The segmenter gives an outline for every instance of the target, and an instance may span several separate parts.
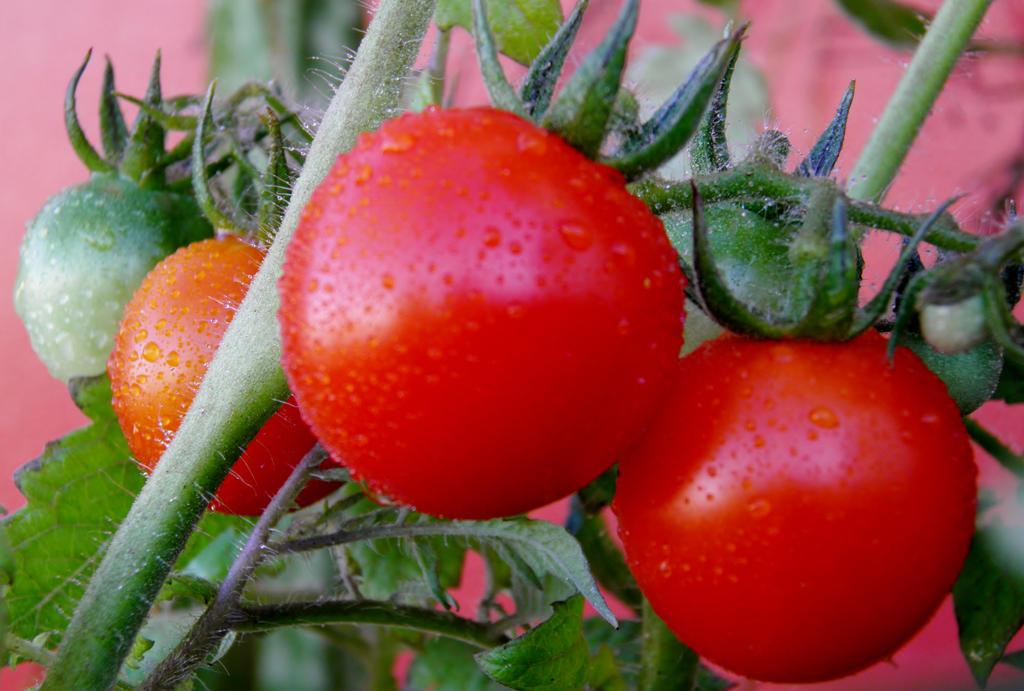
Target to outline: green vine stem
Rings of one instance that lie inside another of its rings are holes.
[[[642,655],[640,679],[638,685],[638,691],[677,691],[694,689],[699,665],[699,656],[679,640],[653,610],[645,599],[642,604]]]
[[[1010,449],[999,439],[983,426],[971,418],[964,418],[964,422],[971,439],[975,443],[1004,467],[1019,478],[1024,478],[1024,457],[1015,453]]]
[[[286,246],[314,189],[325,176],[339,153],[352,148],[359,133],[373,130],[395,113],[404,84],[432,15],[435,0],[382,0],[349,72],[328,108],[295,188],[275,241],[229,328],[181,427],[112,540],[65,633],[55,661],[41,687],[42,691],[99,691],[112,686],[157,593],[214,492],[243,448],[289,392],[280,365],[280,340],[276,316],[278,301],[276,286]]]
[[[205,662],[207,655],[212,652],[228,632],[226,621],[230,613],[236,606],[247,583],[255,570],[271,552],[267,547],[271,531],[288,510],[305,485],[311,472],[327,458],[327,452],[317,443],[295,468],[258,519],[241,552],[232,565],[213,600],[196,623],[171,653],[164,658],[137,689],[141,691],[155,691],[166,688],[175,688],[189,677],[195,669]]]
[[[291,603],[239,607],[227,620],[233,630],[241,632],[263,631],[281,627],[339,624],[367,624],[402,628],[441,635],[463,641],[483,649],[489,649],[508,641],[489,624],[466,619],[447,611],[363,600],[341,600]]]
[[[890,99],[850,175],[848,195],[857,200],[880,200],[896,175],[921,127],[935,102],[956,62],[965,48],[992,0],[946,0],[939,9],[915,53],[911,62]]]
[[[693,181],[705,203],[725,202],[762,201],[766,199],[804,201],[819,187],[836,184],[824,178],[807,178],[756,165],[744,164],[719,173],[695,177]],[[847,210],[852,223],[912,237],[930,214],[908,214],[885,209],[873,203],[851,200]],[[654,178],[647,178],[630,186],[630,191],[645,202],[657,214],[690,209],[692,205],[692,189],[689,181],[672,182]],[[982,242],[979,237],[963,232],[950,214],[944,213],[934,224],[924,237],[927,242],[941,248],[959,251],[970,251]]]

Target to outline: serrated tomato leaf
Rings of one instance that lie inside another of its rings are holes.
[[[530,631],[508,643],[477,656],[477,663],[490,678],[517,691],[549,691],[578,689],[586,682],[589,674],[589,652],[582,631],[583,598],[577,595],[564,602],[555,603],[551,617]]]
[[[501,53],[524,65],[531,63],[554,35],[562,21],[561,4],[556,0],[486,0],[487,23]],[[457,25],[472,31],[471,0],[439,0],[435,11],[434,20],[439,29],[445,30]]]
[[[994,666],[1002,657],[1008,644],[1024,623],[1024,570],[1019,560],[1014,558],[1020,545],[1012,543],[1012,531],[997,523],[977,530],[962,571],[953,589],[954,608],[958,624],[961,649],[971,671],[980,686],[984,686]]]
[[[92,420],[91,424],[47,445],[42,455],[16,471],[15,483],[27,500],[26,506],[3,520],[3,524],[8,534],[17,571],[6,597],[10,632],[30,641],[40,634],[52,632],[47,644],[56,645],[110,539],[143,484],[143,476],[131,456],[110,404],[110,380],[100,377],[72,385],[72,394],[80,408]]]
[[[55,647],[110,540],[145,481],[131,454],[110,404],[111,396],[109,379],[105,376],[72,381],[70,394],[92,423],[48,444],[41,456],[16,470],[15,482],[28,504],[0,522],[9,539],[15,573],[4,599],[7,607],[9,632],[28,641],[48,633],[47,645]],[[185,557],[195,553],[228,525],[240,525],[238,517],[207,515],[186,547]]]
[[[410,666],[406,686],[407,691],[491,691],[497,691],[504,688],[488,678],[476,664],[473,657],[480,649],[452,638],[438,637],[427,641]]]

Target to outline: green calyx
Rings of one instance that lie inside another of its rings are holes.
[[[508,81],[498,60],[498,49],[488,24],[484,0],[473,0],[473,29],[481,70],[492,101],[495,106],[518,114],[557,134],[587,156],[619,170],[629,180],[634,180],[655,169],[679,152],[696,133],[706,110],[736,55],[745,29],[741,28],[716,44],[695,68],[687,80],[645,121],[638,120],[634,97],[621,84],[629,43],[635,29],[639,10],[639,0],[627,0],[605,38],[582,62],[556,94],[555,88],[561,77],[566,59],[589,1],[579,0],[566,20],[531,64],[520,88],[516,90]]]
[[[304,158],[302,151],[309,135],[294,112],[289,110],[274,93],[259,85],[246,85],[232,95],[221,110],[214,111],[215,82],[210,85],[202,102],[200,115],[191,121],[191,186],[202,211],[211,223],[222,230],[256,238],[267,246],[271,243],[287,204],[296,174],[289,162],[289,157],[300,166]],[[281,128],[284,121],[293,124],[289,139]]]
[[[138,102],[148,107],[141,108],[133,127],[129,129],[123,116],[115,89],[113,67],[107,58],[100,95],[100,122],[102,154],[95,149],[82,130],[77,116],[76,95],[78,83],[91,57],[91,49],[70,80],[65,97],[65,125],[73,149],[92,173],[117,173],[144,189],[157,189],[165,186],[167,169],[172,161],[165,150],[166,131],[160,122],[153,117],[152,110],[160,107],[162,100],[160,81],[160,53],[156,55],[145,97]]]
[[[947,208],[956,200],[950,200],[928,215],[905,214],[852,198],[830,177],[841,151],[855,86],[850,83],[833,117],[805,158],[789,173],[783,169],[791,146],[779,131],[766,131],[745,160],[733,163],[724,130],[729,85],[735,58],[732,54],[689,149],[694,178],[683,183],[648,178],[631,184],[631,190],[662,218],[689,280],[688,297],[713,320],[730,331],[760,338],[799,338],[827,341],[848,340],[872,327],[906,326],[915,304],[913,329],[918,329],[917,310],[929,316],[920,324],[947,323],[953,318],[947,306],[977,294],[989,297],[962,305],[975,311],[974,335],[965,344],[939,345],[925,333],[925,338],[939,351],[977,346],[989,333],[1000,331],[1008,342],[1016,326],[1009,316],[1000,270],[1021,247],[1014,239],[1002,239],[994,247],[960,230]],[[886,280],[866,304],[860,305],[863,262],[860,245],[867,228],[900,233],[906,244]],[[921,241],[946,251],[965,254],[949,271],[925,272],[908,282]],[[939,295],[960,283],[965,284],[953,298]],[[958,329],[965,325],[961,311],[956,319]],[[922,290],[927,308],[914,295]],[[897,301],[904,311],[892,316]]]

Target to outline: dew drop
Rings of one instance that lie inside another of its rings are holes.
[[[499,229],[493,226],[489,226],[485,229],[483,238],[484,244],[488,247],[497,247],[501,241],[501,234]]]
[[[627,243],[617,242],[612,245],[610,249],[613,255],[619,258],[628,266],[633,266],[636,261],[636,252],[633,246]]]
[[[382,286],[386,289],[391,289],[395,286],[395,281],[394,277],[390,274],[384,274],[381,279]]]
[[[809,414],[809,418],[812,423],[817,426],[826,429],[832,429],[839,426],[839,420],[835,413],[830,409],[824,406],[817,406]]]
[[[547,142],[542,134],[530,132],[524,132],[519,134],[517,141],[517,148],[520,153],[530,153],[543,154],[547,148]]]
[[[386,137],[381,143],[380,150],[386,153],[395,153],[407,151],[412,148],[415,143],[414,137],[407,132],[403,132]]]
[[[771,505],[769,501],[762,498],[750,500],[747,506],[748,511],[753,518],[763,518],[769,515],[771,511]]]
[[[593,233],[589,228],[573,223],[564,223],[559,227],[559,231],[563,240],[567,246],[576,251],[583,251],[588,249],[593,243],[594,238]]]
[[[167,357],[167,364],[171,367],[176,367],[179,363],[180,359],[178,353],[175,351],[171,351]]]
[[[355,177],[356,184],[360,185],[364,184],[369,181],[372,176],[372,171],[371,166],[365,165],[360,168]]]
[[[147,343],[142,352],[143,358],[150,362],[155,362],[161,357],[161,351],[159,347],[156,343],[151,341],[152,342]]]
[[[144,340],[148,337],[148,331],[145,329],[139,329],[135,334],[133,338],[134,342],[138,343]]]

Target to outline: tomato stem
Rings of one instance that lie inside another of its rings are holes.
[[[301,210],[340,152],[351,148],[360,132],[372,130],[395,112],[403,84],[414,61],[433,12],[434,0],[383,0],[351,68],[327,110],[295,189],[275,242],[233,320],[181,427],[127,516],[115,534],[68,627],[55,660],[41,688],[45,691],[73,688],[82,691],[107,689],[113,684],[156,595],[213,494],[244,446],[289,393],[280,364],[276,284],[286,245],[298,222]]]
[[[850,175],[848,193],[852,198],[862,200],[880,200],[895,177],[921,127],[932,108],[956,62],[965,48],[992,0],[946,0],[940,8],[917,49],[909,66],[891,97]]]
[[[1024,456],[1016,454],[999,439],[979,423],[972,419],[964,417],[964,422],[971,440],[997,461],[1005,468],[1020,478],[1024,478]]]
[[[706,204],[727,201],[804,201],[821,185],[835,185],[832,181],[821,178],[809,178],[746,163],[719,173],[695,177],[693,181]],[[848,206],[849,221],[854,224],[893,232],[912,238],[930,214],[910,214],[885,209],[871,202],[851,200]],[[689,181],[678,182],[649,177],[629,186],[630,191],[645,202],[656,214],[661,215],[678,210],[687,210],[692,206],[693,196]],[[958,251],[970,251],[980,244],[982,238],[963,232],[952,215],[945,213],[931,227],[925,237],[925,241],[937,247]]]
[[[441,635],[463,641],[484,649],[488,649],[507,642],[507,638],[494,630],[492,625],[467,619],[446,611],[367,600],[337,600],[333,601],[299,602],[240,607],[232,613],[231,627],[238,632],[258,632],[283,627],[352,623],[397,627]]]
[[[642,665],[638,691],[677,691],[694,688],[699,665],[699,658],[695,652],[679,640],[661,619],[654,612],[646,598],[642,606],[642,638],[643,644]]]
[[[288,479],[275,495],[258,520],[241,552],[230,568],[215,597],[201,617],[173,651],[159,663],[137,690],[142,691],[175,687],[182,682],[200,665],[226,635],[230,627],[228,620],[253,572],[270,552],[266,547],[271,531],[292,505],[314,470],[328,457],[326,452],[318,443],[294,469]]]

